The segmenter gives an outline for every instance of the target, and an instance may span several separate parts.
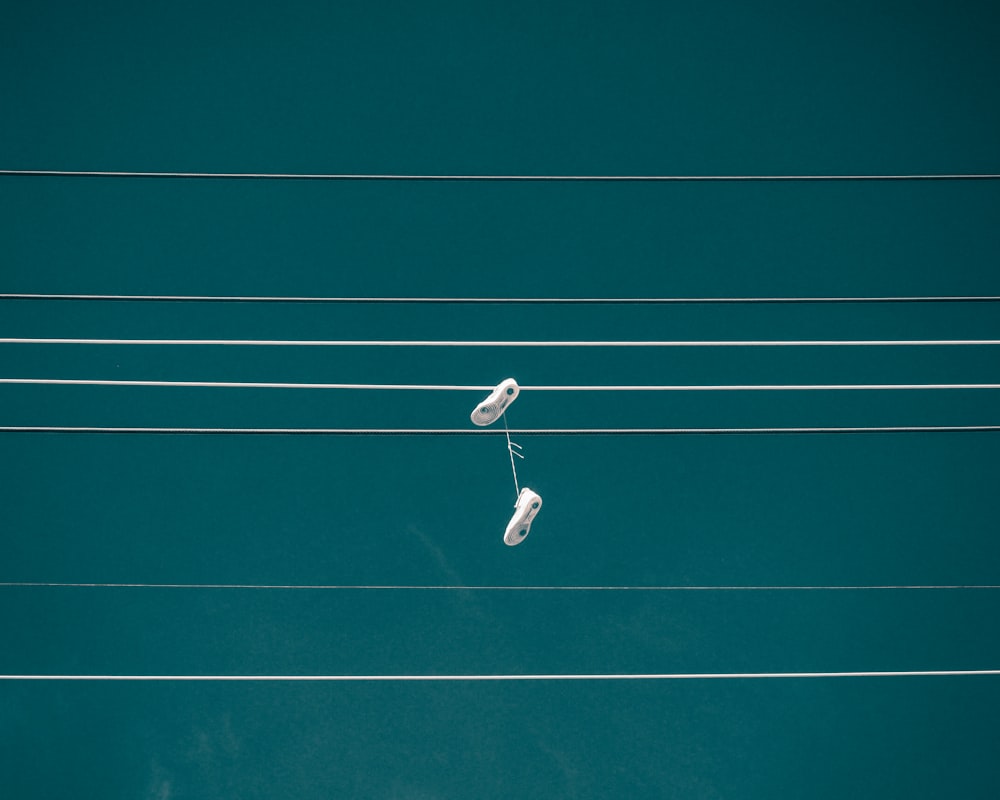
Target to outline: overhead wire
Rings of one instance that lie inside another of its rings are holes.
[[[96,582],[0,581],[0,588],[80,588],[216,590],[338,591],[393,591],[544,592],[697,592],[787,592],[918,591],[999,590],[1000,584],[936,584],[830,585],[423,585],[401,584],[287,584]]]
[[[664,673],[601,673],[473,674],[346,674],[280,675],[188,674],[184,675],[116,674],[0,674],[0,680],[13,681],[37,681],[194,682],[419,682],[520,681],[615,681],[638,680],[723,680],[924,677],[960,677],[1000,675],[1000,669],[954,669],[950,670],[902,670],[802,672]]]
[[[0,344],[44,345],[188,346],[383,347],[570,347],[656,347],[660,348],[703,347],[851,347],[990,346],[1000,345],[1000,339],[920,339],[910,340],[888,339],[856,340],[522,340],[516,341],[494,340],[297,340],[275,339],[191,339],[31,337],[0,337]]]
[[[0,385],[112,386],[121,387],[290,389],[309,390],[409,391],[490,391],[495,387],[487,385],[411,384],[328,383],[316,382],[197,381],[105,379],[0,378]],[[1000,389],[1000,383],[957,383],[915,384],[718,384],[694,385],[676,384],[648,385],[520,385],[520,391],[567,392],[730,392],[753,391],[910,391],[993,390]]]
[[[505,431],[480,428],[301,428],[279,427],[192,427],[53,426],[31,425],[27,426],[0,426],[0,433],[31,434],[167,435],[179,434],[192,435],[388,436],[503,436]],[[510,434],[544,436],[590,436],[737,435],[813,435],[932,433],[1000,432],[1000,425],[926,425],[919,426],[760,427],[616,428],[542,428],[509,430]]]
[[[50,169],[0,169],[0,176],[35,177],[144,179],[356,181],[481,182],[739,182],[922,181],[987,181],[1000,179],[1000,173],[950,173],[789,175],[772,174],[742,175],[616,175],[468,174],[339,173],[151,171],[66,170]]]
[[[521,385],[520,391],[568,392],[599,392],[603,391],[626,392],[729,392],[752,391],[858,391],[991,390],[1000,389],[1000,383],[951,383],[947,384],[734,384],[680,385],[676,384],[652,385]],[[390,384],[222,381],[180,381],[156,380],[13,378],[0,378],[0,385],[54,385],[87,386],[284,389],[327,390],[446,391],[490,391],[495,387],[486,385]]]
[[[545,297],[369,297],[280,296],[224,295],[155,295],[0,293],[0,300],[141,302],[244,303],[383,304],[530,305],[618,305],[749,304],[864,304],[887,303],[988,303],[1000,301],[1000,295],[973,295],[798,297],[675,297],[671,298],[609,297],[583,297],[567,298]]]

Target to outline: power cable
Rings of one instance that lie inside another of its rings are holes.
[[[371,384],[349,383],[190,381],[98,379],[0,378],[0,385],[33,385],[202,388],[294,389],[307,390],[374,390],[397,391],[491,391],[494,386],[425,384]],[[957,383],[953,384],[761,384],[697,385],[559,385],[519,386],[521,391],[568,392],[600,392],[604,391],[625,392],[728,392],[751,391],[882,391],[901,390],[905,391],[942,390],[991,390],[1000,389],[999,383]]]
[[[1000,346],[1000,339],[840,340],[553,340],[504,341],[490,340],[272,340],[250,339],[157,339],[8,337],[0,339],[0,344],[67,345],[174,346],[251,346],[326,347],[613,347],[819,347],[859,346],[880,347],[913,346]]]
[[[838,672],[752,672],[730,673],[602,673],[580,674],[438,674],[387,675],[383,674],[355,675],[166,675],[2,674],[0,680],[15,681],[73,681],[212,682],[392,682],[415,681],[456,682],[481,681],[591,681],[654,680],[728,680],[848,678],[932,677],[1000,676],[1000,669],[958,669],[952,670],[848,671]]]
[[[537,585],[414,585],[370,584],[263,584],[184,583],[7,581],[0,583],[0,588],[99,588],[171,590],[175,589],[216,590],[348,591],[437,591],[480,592],[623,592],[782,592],[915,591],[998,590],[1000,585],[986,584],[971,584],[827,585]]]
[[[423,384],[385,384],[274,382],[180,381],[155,380],[89,379],[8,378],[0,378],[0,385],[31,385],[208,388],[288,389],[313,390],[455,391],[491,391],[493,386]],[[519,386],[521,391],[568,392],[600,392],[604,391],[625,392],[729,392],[752,391],[860,391],[987,390],[1000,389],[999,383],[958,383],[954,384],[763,384],[697,385],[559,385]]]
[[[0,169],[0,176],[86,178],[151,179],[351,181],[494,182],[772,182],[943,181],[979,181],[1000,179],[1000,173],[921,173],[886,175],[865,174],[842,175],[574,175],[398,174],[354,173],[292,173],[157,171],[44,170],[20,169]]]
[[[0,426],[0,433],[32,434],[169,435],[256,435],[383,436],[487,436],[504,435],[504,431],[481,428],[442,429],[436,428],[291,428],[175,427],[41,426]],[[545,436],[589,436],[734,435],[867,434],[930,433],[963,433],[1000,431],[1000,425],[936,426],[773,427],[685,428],[545,428],[510,430],[510,434]]]
[[[1000,301],[1000,296],[987,295],[887,296],[853,297],[724,297],[646,298],[627,297],[617,298],[530,298],[418,297],[229,296],[197,295],[144,295],[0,293],[0,300],[149,302],[242,303],[306,303],[329,304],[427,304],[558,305],[659,305],[682,304],[825,304],[922,303],[979,303]]]

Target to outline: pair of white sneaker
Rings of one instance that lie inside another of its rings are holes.
[[[531,524],[541,507],[542,499],[537,493],[526,487],[521,489],[515,504],[515,511],[505,530],[504,539],[505,544],[512,546],[519,544],[529,533]],[[495,387],[488,397],[478,405],[471,415],[471,419],[474,424],[481,427],[486,426],[494,422],[504,414],[508,406],[517,398],[520,388],[514,379],[508,378]]]

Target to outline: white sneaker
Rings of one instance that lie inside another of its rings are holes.
[[[518,396],[520,388],[514,379],[508,378],[495,387],[488,397],[478,405],[471,415],[472,422],[478,426],[486,426],[499,419],[506,409]]]
[[[512,546],[519,544],[529,533],[531,524],[541,507],[543,499],[536,493],[526,487],[521,489],[515,505],[515,512],[507,526],[504,537],[505,544]]]

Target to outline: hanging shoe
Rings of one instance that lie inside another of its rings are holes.
[[[536,493],[526,487],[521,489],[515,505],[515,512],[507,526],[504,537],[505,544],[512,546],[519,544],[529,533],[531,524],[541,507],[543,499]]]
[[[472,422],[478,426],[486,426],[498,420],[506,409],[518,396],[520,388],[514,379],[508,378],[495,387],[488,397],[478,405],[471,415]]]

